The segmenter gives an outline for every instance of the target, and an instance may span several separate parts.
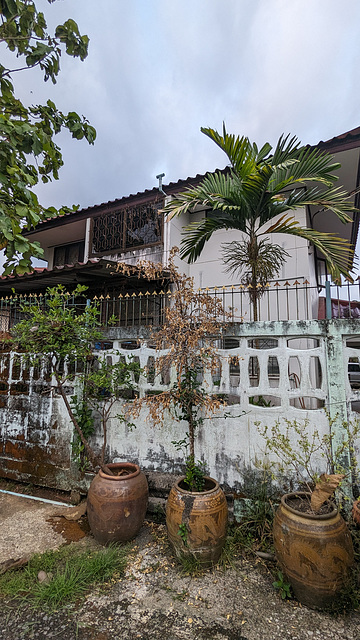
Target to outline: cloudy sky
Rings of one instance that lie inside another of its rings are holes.
[[[50,5],[44,0],[39,0],[36,5],[43,8],[49,24],[55,25],[70,17],[77,21],[82,32],[90,36],[89,56],[83,63],[63,55],[61,75],[56,86],[42,82],[40,71],[27,71],[17,75],[17,84],[24,100],[35,103],[51,97],[63,111],[75,110],[87,117],[97,130],[97,140],[93,147],[84,142],[73,141],[66,133],[59,138],[65,161],[59,181],[41,188],[41,198],[44,205],[79,204],[84,207],[156,186],[156,173],[165,172],[165,183],[225,166],[224,156],[200,130],[201,125],[220,128],[225,120],[228,131],[248,136],[260,144],[267,140],[274,143],[282,132],[295,134],[305,143],[313,143],[330,138],[360,125],[359,103],[360,93],[360,4],[357,0],[249,0],[105,0],[101,4],[94,0],[60,0]]]

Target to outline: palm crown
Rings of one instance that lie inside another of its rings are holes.
[[[226,154],[230,162],[229,169],[207,174],[199,185],[179,194],[164,207],[164,212],[172,217],[193,210],[198,206],[209,208],[207,216],[200,221],[191,223],[184,229],[181,247],[181,257],[193,262],[199,257],[207,240],[219,229],[236,229],[244,233],[249,247],[259,247],[259,237],[274,233],[285,233],[301,237],[313,243],[324,255],[329,271],[334,279],[339,279],[341,275],[348,277],[354,250],[347,240],[332,233],[321,232],[300,225],[291,212],[311,204],[322,210],[332,211],[343,223],[353,222],[349,214],[355,208],[345,191],[333,185],[338,178],[332,173],[341,166],[333,162],[331,155],[317,149],[301,146],[297,137],[281,136],[273,152],[269,142],[260,149],[246,137],[240,137],[227,133],[224,125],[222,135],[211,128],[201,128],[202,132],[215,142]],[[230,263],[230,270],[237,270]]]

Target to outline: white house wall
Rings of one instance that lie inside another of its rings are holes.
[[[184,272],[194,277],[195,287],[198,288],[231,285],[239,282],[239,275],[231,275],[226,272],[222,257],[221,246],[224,243],[242,239],[242,233],[235,230],[219,230],[207,241],[201,254],[196,261],[189,266],[184,260],[180,266]],[[284,280],[299,278],[307,279],[309,283],[314,284],[313,253],[306,240],[285,234],[274,234],[269,236],[273,242],[283,247],[290,255],[277,277]],[[203,213],[187,215],[186,220],[182,217],[174,218],[170,221],[171,227],[171,246],[180,246],[183,228],[190,222],[196,222],[202,219]],[[306,213],[304,209],[300,209],[293,213],[295,218],[301,226],[306,225]],[[265,225],[265,229],[271,225]]]

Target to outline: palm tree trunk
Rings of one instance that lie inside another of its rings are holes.
[[[253,310],[253,319],[256,323],[258,320],[258,275],[257,265],[258,253],[258,244],[256,235],[253,229],[250,235],[249,246],[249,255],[251,263],[251,287],[250,298]]]

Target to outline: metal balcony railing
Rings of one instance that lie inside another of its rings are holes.
[[[360,280],[353,284],[349,283],[339,286],[328,284],[321,287],[312,287],[305,278],[278,280],[267,284],[265,289],[257,299],[257,320],[262,321],[322,319],[329,318],[360,318]],[[165,310],[171,303],[171,291],[150,289],[144,292],[131,291],[112,295],[101,295],[90,300],[98,306],[100,324],[104,327],[124,327],[157,326],[162,324]],[[230,322],[254,322],[254,295],[250,288],[243,285],[229,285],[202,289],[201,291],[220,301],[228,316],[218,319]],[[0,297],[0,331],[7,333],[21,318],[26,316],[27,308],[32,305],[46,306],[47,295],[28,294]],[[80,311],[89,303],[86,298],[70,297],[67,301],[68,305]]]

